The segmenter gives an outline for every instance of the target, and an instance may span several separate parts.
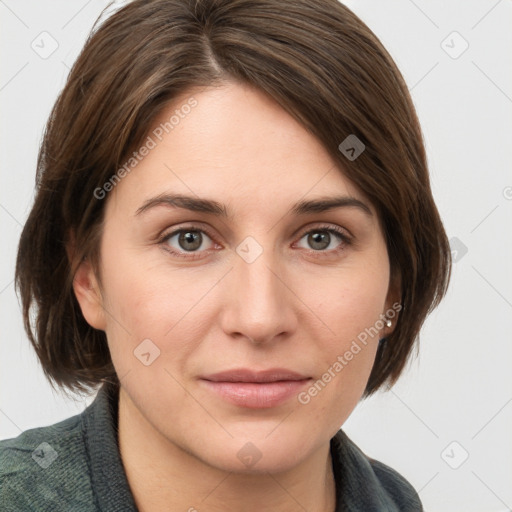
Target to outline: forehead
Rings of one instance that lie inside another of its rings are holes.
[[[129,172],[116,186],[113,194],[117,198],[111,202],[126,204],[132,211],[140,207],[141,202],[162,193],[175,193],[212,198],[229,205],[240,214],[244,208],[274,209],[289,206],[302,199],[331,196],[340,194],[362,199],[373,209],[364,195],[344,174],[340,165],[332,159],[319,140],[272,99],[257,89],[244,85],[228,83],[221,86],[191,89],[173,100],[154,121],[139,151],[127,161]]]

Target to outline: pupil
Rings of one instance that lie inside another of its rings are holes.
[[[180,235],[179,240],[180,245],[183,249],[188,250],[193,250],[199,248],[201,245],[201,235],[197,232],[185,232]],[[193,244],[188,246],[187,244]]]
[[[314,250],[319,250],[324,249],[329,246],[330,237],[329,233],[325,232],[317,232],[310,235],[310,239],[311,245]]]

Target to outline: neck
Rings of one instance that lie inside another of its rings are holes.
[[[267,472],[256,474],[227,472],[206,463],[163,436],[148,423],[121,388],[119,398],[119,447],[127,479],[139,512],[152,512],[158,510],[181,510],[189,512],[239,510],[254,512],[270,508],[276,512],[289,512],[306,509],[311,512],[334,512],[336,504],[335,487],[329,442],[290,470],[278,473]]]

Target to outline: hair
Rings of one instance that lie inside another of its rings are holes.
[[[85,256],[98,266],[105,202],[93,192],[104,185],[143,141],[157,116],[177,97],[193,87],[217,86],[229,81],[252,85],[270,96],[320,141],[345,174],[371,201],[378,212],[389,255],[391,281],[398,283],[402,308],[394,330],[380,346],[363,396],[368,396],[384,385],[392,385],[404,370],[425,319],[446,293],[451,273],[451,253],[444,228],[432,196],[421,129],[407,86],[393,60],[374,33],[348,8],[335,0],[134,0],[110,16],[91,32],[50,114],[38,155],[35,201],[21,235],[16,266],[16,288],[22,303],[25,329],[50,383],[75,392],[88,391],[104,381],[119,382],[111,359],[105,333],[90,326],[83,317],[72,287],[74,274]],[[338,147],[350,135],[355,135],[366,147],[356,159],[348,160]]]

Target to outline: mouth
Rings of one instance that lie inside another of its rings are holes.
[[[276,407],[284,403],[297,394],[311,381],[311,377],[287,369],[275,368],[262,371],[254,371],[244,368],[225,371],[205,376],[200,378],[201,383],[210,391],[225,400],[240,407],[258,409]]]

